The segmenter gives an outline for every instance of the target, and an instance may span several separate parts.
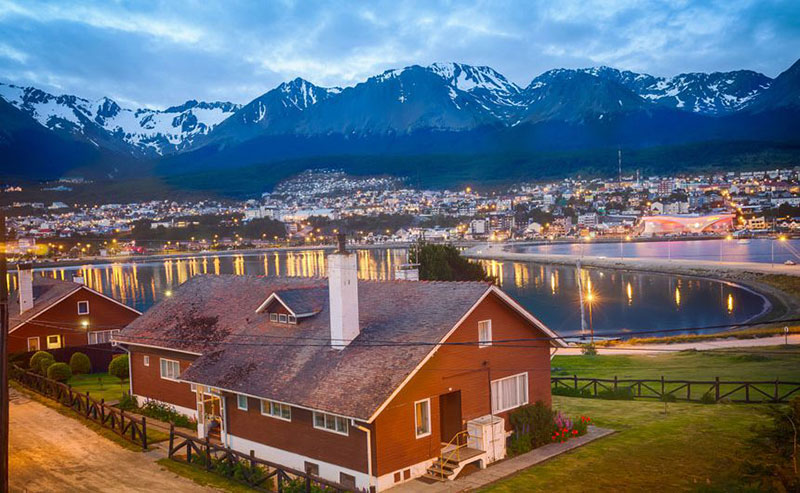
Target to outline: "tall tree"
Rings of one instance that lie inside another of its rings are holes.
[[[409,256],[411,263],[419,264],[419,280],[458,281],[495,281],[484,270],[481,265],[470,261],[461,255],[457,248],[449,244],[433,244],[419,241],[410,251]]]

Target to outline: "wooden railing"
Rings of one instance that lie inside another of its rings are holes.
[[[146,418],[132,415],[105,403],[103,399],[97,400],[91,397],[89,392],[83,393],[76,392],[68,385],[12,365],[9,374],[13,379],[26,388],[55,401],[66,407],[70,408],[83,417],[111,430],[117,434],[133,443],[141,446],[143,450],[147,450],[147,427]]]
[[[299,485],[306,492],[312,492],[312,485],[326,492],[345,492],[354,490],[343,485],[320,478],[309,473],[303,472],[256,457],[253,450],[248,455],[212,442],[207,438],[203,439],[180,432],[172,424],[170,428],[169,449],[168,455],[170,459],[196,465],[243,483],[258,491],[276,491],[280,493],[287,490],[296,491]]]
[[[634,398],[670,399],[695,402],[717,402],[723,400],[741,403],[786,403],[796,394],[800,393],[800,383],[776,380],[746,381],[725,381],[716,376],[714,380],[701,380],[667,379],[663,376],[659,379],[621,379],[617,377],[609,378],[591,378],[574,376],[568,377],[551,377],[552,390],[569,389],[577,396],[598,397],[605,393],[616,394],[622,391],[629,391]]]

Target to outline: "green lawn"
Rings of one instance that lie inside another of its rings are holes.
[[[704,351],[687,351],[667,353],[634,355],[562,356],[557,354],[552,361],[552,376],[568,376],[608,378],[659,378],[663,375],[668,379],[713,380],[716,376],[729,380],[773,380],[777,378],[787,381],[800,382],[800,346],[790,344],[789,346],[757,347],[742,349],[732,352],[726,350]]]
[[[553,377],[590,377],[608,379],[640,379],[657,380],[664,376],[666,380],[686,380],[712,382],[718,376],[723,383],[720,387],[720,397],[730,392],[729,399],[744,399],[747,392],[736,384],[724,384],[725,381],[751,381],[774,382],[776,378],[783,382],[800,383],[800,346],[776,346],[760,348],[749,348],[744,352],[732,352],[728,350],[696,351],[637,355],[557,356],[553,359],[552,372]],[[712,389],[712,384],[697,384],[688,389],[680,383],[671,384],[667,383],[664,388],[669,391],[675,389],[676,398],[685,398],[689,389],[693,399],[697,400]],[[796,385],[779,384],[777,393],[782,396],[796,389]],[[765,383],[756,387],[770,396],[774,395],[775,384]],[[750,392],[750,399],[769,399],[752,388]],[[652,390],[660,391],[660,381],[649,384]],[[561,384],[574,388],[574,381],[562,379]],[[656,394],[643,387],[643,394]],[[579,382],[577,387],[582,388],[587,382]],[[604,389],[598,385],[598,392]]]
[[[769,421],[760,413],[765,406],[732,404],[707,405],[684,403],[670,403],[665,416],[663,403],[643,401],[613,401],[553,396],[553,407],[573,416],[589,415],[596,425],[616,429],[617,433],[528,469],[511,478],[488,487],[484,491],[508,492],[531,491],[577,492],[596,491],[690,491],[702,488],[725,487],[735,480],[742,461],[750,452],[748,443],[754,425]]]
[[[75,375],[67,382],[76,391],[84,393],[88,391],[95,400],[103,399],[107,402],[120,400],[124,391],[129,392],[129,384],[127,380],[123,381],[116,377],[103,373],[95,373],[83,375]]]

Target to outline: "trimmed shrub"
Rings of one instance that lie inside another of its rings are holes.
[[[40,371],[41,365],[41,360],[44,358],[54,360],[54,357],[49,352],[43,351],[38,351],[32,355],[29,361],[29,368],[33,371]]]
[[[115,357],[109,364],[108,369],[108,373],[122,380],[128,379],[129,375],[129,358],[127,354],[121,356]]]
[[[56,363],[55,359],[51,356],[50,358],[40,358],[39,363],[38,371],[41,375],[46,376],[48,368],[52,365]]]
[[[509,419],[515,431],[515,435],[521,436],[530,436],[531,447],[535,448],[549,443],[554,424],[553,423],[553,414],[550,408],[540,401],[538,401],[533,405],[529,405],[518,408],[510,414]]]
[[[89,358],[85,353],[77,352],[73,353],[70,359],[69,365],[73,374],[87,374],[91,373],[92,369],[91,362]]]
[[[716,404],[716,397],[711,392],[707,392],[701,397],[700,402],[704,404]]]
[[[590,356],[594,356],[598,355],[596,346],[592,343],[588,343],[590,344],[585,344],[581,346],[581,351],[582,355]]]
[[[592,391],[586,388],[582,389],[576,389],[572,387],[567,387],[560,386],[556,387],[553,387],[551,391],[551,395],[556,395],[572,397],[591,398],[593,397]]]
[[[53,363],[48,367],[47,372],[47,378],[61,382],[68,380],[72,376],[72,372],[69,365],[65,363]]]

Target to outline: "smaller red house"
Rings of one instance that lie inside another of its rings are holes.
[[[138,317],[141,312],[88,287],[79,280],[72,282],[34,276],[30,264],[19,264],[18,269],[19,289],[9,302],[9,332],[8,343],[9,353],[16,353],[106,343],[111,341],[111,336]]]

